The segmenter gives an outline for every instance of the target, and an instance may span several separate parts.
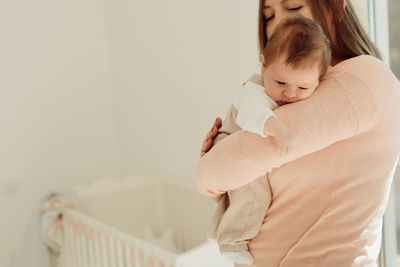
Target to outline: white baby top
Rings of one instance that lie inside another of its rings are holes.
[[[264,87],[257,84],[248,81],[240,92],[234,99],[233,104],[238,111],[236,122],[242,129],[259,135],[263,137],[266,137],[264,133],[264,125],[268,118],[272,116],[276,117],[272,110],[278,107],[278,103],[277,103],[265,93]]]

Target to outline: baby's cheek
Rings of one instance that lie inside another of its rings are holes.
[[[306,91],[303,96],[302,95],[301,100],[303,100],[310,97],[313,93],[314,93],[315,89],[309,89],[308,91],[307,89],[307,93]]]
[[[270,86],[269,88],[268,86],[266,91],[269,96],[274,100],[276,101],[281,99],[280,98],[280,97],[282,93],[282,89],[281,91],[280,89],[273,86]]]

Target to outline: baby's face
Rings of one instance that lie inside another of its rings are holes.
[[[286,65],[282,59],[279,59],[267,67],[263,68],[264,86],[268,95],[280,105],[298,101],[305,99],[312,95],[319,83],[319,70],[317,64],[312,67],[299,67],[296,69]]]

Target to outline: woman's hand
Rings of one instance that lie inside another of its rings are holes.
[[[207,134],[202,146],[200,156],[201,157],[211,149],[213,145],[215,137],[218,135],[218,130],[222,125],[222,119],[218,117],[217,118],[214,123],[212,128]],[[263,81],[262,76],[258,74],[253,74],[248,81],[261,85],[263,85]]]
[[[206,153],[212,148],[214,140],[218,133],[218,129],[221,127],[222,123],[222,119],[218,117],[217,118],[214,123],[212,128],[207,134],[202,146],[201,151],[200,157],[204,155]]]

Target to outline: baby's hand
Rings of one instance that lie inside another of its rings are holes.
[[[283,151],[287,151],[289,149],[297,143],[297,138],[296,136],[291,129],[287,127],[284,123],[275,117],[269,117],[265,124],[264,133],[267,137],[269,135],[274,137],[277,143]]]
[[[275,132],[274,137],[276,141],[283,151],[287,151],[297,143],[297,138],[293,131],[286,126],[283,122],[279,122],[281,123],[277,123],[276,131]]]

